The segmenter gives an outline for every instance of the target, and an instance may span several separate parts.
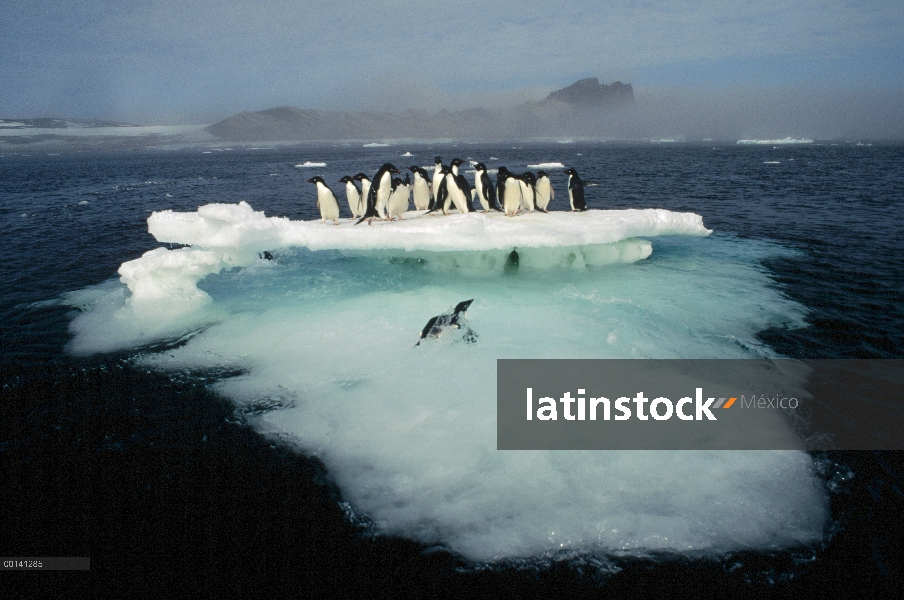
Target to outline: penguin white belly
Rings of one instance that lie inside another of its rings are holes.
[[[520,186],[516,180],[508,179],[505,183],[503,201],[503,207],[506,215],[511,216],[516,215],[521,204],[521,191]]]
[[[448,193],[448,199],[446,203],[448,205],[450,199],[460,214],[465,214],[469,212],[467,206],[467,200],[464,194],[455,181],[454,177],[451,173],[446,176],[446,182]]]
[[[484,211],[489,211],[489,204],[485,197],[483,183],[479,174],[475,178],[475,189],[476,195]]]
[[[391,194],[387,204],[387,213],[390,218],[399,217],[408,210],[410,193],[410,188],[404,184],[400,184],[392,194]]]
[[[353,183],[347,181],[346,186],[346,194],[349,207],[354,217],[358,217],[363,216],[363,211],[360,211],[361,201],[360,195],[357,189]]]
[[[534,196],[532,187],[526,182],[518,180],[518,183],[520,187],[521,199],[521,207],[529,212],[533,212],[533,196]]]
[[[428,183],[418,175],[415,179],[413,186],[413,198],[416,210],[425,210],[429,207],[430,197],[430,191]]]
[[[438,193],[443,176],[439,168],[437,168],[434,173],[432,181],[434,182],[432,186],[434,201]]]
[[[549,179],[544,176],[537,181],[535,189],[536,191],[536,205],[538,209],[546,211],[551,199],[551,185]]]
[[[383,174],[380,181],[376,183],[378,185],[376,197],[376,213],[382,218],[386,218],[385,209],[392,190],[391,174],[387,172]]]
[[[572,211],[574,211],[575,210],[573,194],[572,187],[571,188],[572,177],[573,176],[569,175],[568,184],[568,189],[570,206]]]
[[[340,208],[337,200],[331,191],[321,183],[317,182],[317,188],[318,206],[320,210],[321,216],[324,221],[329,220],[338,221],[340,212]]]

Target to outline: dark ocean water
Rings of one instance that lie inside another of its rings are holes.
[[[691,144],[630,145],[412,146],[413,159],[398,157],[407,148],[311,147],[205,152],[194,150],[0,156],[2,371],[4,417],[0,426],[0,470],[3,474],[0,552],[6,556],[92,556],[92,573],[4,573],[12,582],[35,586],[31,591],[110,589],[133,596],[156,595],[160,587],[295,596],[324,591],[339,596],[364,590],[370,595],[712,595],[891,594],[901,590],[904,558],[904,455],[891,452],[834,452],[815,457],[831,492],[833,521],[823,546],[803,552],[742,553],[713,559],[662,557],[623,559],[614,573],[575,561],[529,566],[474,567],[449,553],[400,539],[367,536],[342,513],[341,494],[320,462],[272,444],[244,426],[231,404],[206,389],[216,374],[170,375],[134,369],[127,353],[75,359],[64,352],[72,310],[55,301],[63,294],[114,278],[121,263],[160,245],[147,231],[146,217],[159,210],[193,211],[204,203],[249,201],[256,210],[293,219],[319,219],[306,178],[320,172],[330,181],[360,171],[372,173],[387,159],[401,166],[431,164],[433,155],[499,159],[491,165],[561,161],[600,185],[586,188],[589,208],[662,208],[699,213],[716,233],[773,242],[793,250],[763,264],[778,290],[807,308],[806,328],[772,328],[759,332],[760,340],[783,355],[799,358],[904,358],[904,264],[899,255],[904,239],[904,145],[831,145],[750,146]],[[297,169],[305,160],[327,162],[327,170]],[[564,196],[564,177],[553,169],[553,186]]]

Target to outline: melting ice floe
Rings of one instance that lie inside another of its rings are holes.
[[[148,218],[149,230],[160,242],[186,244],[192,247],[175,250],[160,248],[145,253],[141,258],[123,263],[118,272],[132,294],[127,303],[136,314],[150,317],[162,310],[166,315],[193,310],[211,301],[208,295],[195,285],[202,278],[225,269],[250,266],[261,250],[302,246],[314,250],[331,249],[388,253],[398,257],[424,260],[429,257],[431,265],[442,264],[489,270],[502,270],[511,251],[518,249],[520,266],[537,267],[600,265],[641,260],[651,254],[650,242],[632,238],[665,235],[708,235],[699,215],[657,209],[531,214],[515,218],[477,213],[437,217],[414,212],[401,222],[385,222],[370,226],[356,226],[350,220],[335,228],[316,221],[305,222],[266,216],[242,202],[237,205],[213,204],[200,207],[195,213],[155,212]]]
[[[475,561],[580,553],[635,555],[664,550],[694,555],[795,546],[819,541],[828,514],[826,497],[803,452],[502,452],[495,449],[495,359],[502,358],[746,357],[770,352],[756,342],[756,333],[770,326],[802,324],[803,309],[780,294],[758,264],[776,248],[708,233],[697,216],[659,211],[564,213],[524,218],[424,217],[401,223],[337,227],[267,218],[246,206],[211,205],[189,214],[159,213],[148,221],[159,240],[177,236],[196,245],[178,250],[158,250],[123,265],[122,276],[137,285],[131,290],[116,281],[67,297],[69,304],[90,308],[73,320],[72,352],[84,353],[145,346],[162,338],[182,340],[181,346],[137,357],[140,367],[166,370],[236,369],[245,374],[220,381],[214,388],[244,409],[280,403],[284,408],[248,417],[258,431],[279,437],[320,458],[355,511],[371,519],[378,531],[445,546]],[[561,245],[518,249],[526,265],[532,251],[572,262],[571,268],[521,269],[515,277],[480,263],[497,251],[485,228],[512,225],[500,234],[520,243],[534,229]],[[659,240],[654,260],[596,270],[573,268],[582,253],[575,236],[636,249],[636,236],[683,234]],[[413,347],[426,320],[465,298],[474,298],[467,319],[480,336],[476,344],[456,344],[442,337]],[[274,261],[257,260],[257,251],[292,245],[325,250],[284,249]],[[352,259],[328,248],[348,248],[351,235],[367,236]],[[370,255],[395,256],[409,243],[414,261],[371,260]],[[180,312],[178,301],[201,293],[208,298],[187,312]],[[455,262],[459,267],[429,269],[431,259]],[[453,245],[445,236],[466,239]]]
[[[315,162],[307,161],[300,164],[296,164],[295,167],[299,168],[322,167],[326,167],[326,162]]]
[[[546,162],[548,163],[529,164],[527,168],[544,169],[565,168],[564,164],[560,162]]]

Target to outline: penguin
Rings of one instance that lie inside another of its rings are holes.
[[[432,210],[436,210],[436,202],[440,183],[444,178],[442,161],[440,156],[436,156],[434,159],[435,167],[432,178],[432,189],[433,195],[431,204],[429,208]]]
[[[307,182],[315,184],[317,192],[317,205],[321,215],[323,224],[328,219],[334,220],[334,225],[339,225],[339,220],[340,209],[338,201],[334,193],[326,184],[322,177],[316,176],[307,180]]]
[[[568,183],[568,189],[572,211],[585,211],[587,207],[585,201],[583,183],[574,168],[568,168],[563,171],[569,176]]]
[[[504,167],[500,167],[498,172],[497,183],[497,195],[501,201],[506,216],[514,217],[517,214],[521,204],[521,190],[518,180],[513,177],[515,176]]]
[[[390,221],[395,219],[402,220],[401,215],[407,211],[409,206],[411,185],[409,177],[407,173],[404,181],[399,178],[393,179],[393,190],[389,198],[387,205],[387,211]]]
[[[449,211],[452,203],[460,214],[466,214],[474,211],[471,199],[471,189],[464,175],[456,175],[450,168],[445,177],[445,183],[448,191],[448,195],[444,205],[444,213]]]
[[[446,313],[433,317],[430,319],[420,333],[419,340],[415,345],[416,348],[426,338],[437,338],[444,334],[447,329],[452,329],[459,330],[462,335],[461,339],[468,343],[476,343],[478,335],[463,321],[464,314],[473,301],[473,299],[465,301],[459,302],[454,308]]]
[[[348,204],[353,216],[350,218],[355,219],[363,215],[364,211],[364,204],[362,200],[362,196],[360,191],[355,183],[353,178],[349,176],[345,176],[338,181],[346,184],[346,193]]]
[[[551,201],[555,199],[555,194],[547,173],[541,170],[537,172],[537,177],[535,185],[535,197],[537,209],[544,213],[548,213],[547,207]]]
[[[449,167],[441,166],[439,170],[440,177],[437,184],[435,184],[434,191],[435,196],[430,209],[426,214],[430,214],[441,210],[445,216],[448,209],[446,206],[450,201],[448,197],[448,190],[446,177],[450,174]],[[435,177],[434,181],[437,181]]]
[[[496,193],[489,176],[486,171],[486,166],[482,163],[475,163],[475,169],[474,188],[478,199],[485,213],[492,209],[498,211],[499,209],[496,203]]]
[[[362,216],[366,211],[366,206],[367,200],[371,186],[371,181],[365,173],[361,172],[353,177],[354,180],[361,182],[360,208],[357,214]]]
[[[417,210],[426,210],[429,208],[431,196],[430,183],[430,179],[425,169],[414,165],[408,168],[414,175],[414,180],[412,186],[414,204]]]
[[[459,167],[463,164],[463,160],[458,158],[454,158],[450,163],[449,169],[456,178],[459,174]]]
[[[535,189],[534,185],[536,180],[534,174],[528,171],[522,174],[518,179],[522,196],[521,205],[528,213],[533,212],[535,205]]]
[[[378,206],[385,206],[392,191],[392,174],[400,174],[400,172],[395,166],[390,163],[385,163],[377,172],[374,178],[367,197],[367,205],[365,213],[355,224],[359,224],[367,219],[369,226],[374,218],[381,218],[380,213],[378,211]]]

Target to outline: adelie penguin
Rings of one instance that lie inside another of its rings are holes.
[[[430,178],[426,170],[413,164],[409,169],[414,174],[414,180],[412,185],[413,199],[416,210],[425,210],[429,209],[431,196],[430,185]]]
[[[382,218],[379,208],[385,207],[392,190],[392,174],[398,174],[402,173],[391,163],[385,163],[377,172],[374,178],[367,197],[367,205],[365,214],[355,224],[359,224],[367,219],[369,226],[374,218]]]
[[[448,213],[452,202],[460,214],[466,214],[470,212],[474,212],[470,186],[464,176],[458,173],[458,167],[464,162],[460,159],[456,158],[451,161],[449,171],[445,177],[446,186],[448,193],[448,197],[445,202],[443,212]]]
[[[435,210],[437,206],[437,199],[439,191],[440,182],[444,179],[444,173],[442,173],[443,166],[442,161],[440,156],[436,156],[434,159],[435,167],[432,178],[432,201],[429,207],[431,210]]]
[[[437,182],[434,186],[434,198],[430,209],[426,214],[434,213],[441,210],[444,215],[447,214],[447,205],[450,201],[447,183],[447,176],[451,174],[450,168],[441,165],[437,174],[434,174],[434,181]]]
[[[360,209],[357,216],[362,216],[366,211],[366,206],[367,200],[371,186],[371,181],[365,173],[361,172],[353,177],[354,180],[361,182]]]
[[[475,163],[475,177],[474,186],[477,197],[485,213],[491,210],[499,211],[496,201],[496,192],[493,186],[484,163]]]
[[[364,213],[364,202],[360,191],[355,183],[353,178],[349,176],[345,176],[338,181],[346,184],[346,191],[347,201],[352,214],[352,219],[360,218]]]
[[[497,180],[497,195],[501,203],[506,216],[514,217],[520,208],[522,199],[521,190],[519,180],[504,166],[499,168]]]
[[[409,204],[411,183],[408,173],[404,181],[399,178],[393,178],[393,189],[386,206],[388,215],[390,220],[401,220],[401,215],[407,212]]]
[[[586,211],[586,204],[584,196],[584,185],[574,168],[568,168],[563,171],[569,176],[568,183],[568,188],[571,207],[572,211]]]
[[[535,199],[536,207],[540,212],[548,213],[547,209],[550,202],[555,199],[555,194],[548,175],[545,171],[541,170],[537,172],[537,177],[535,187]]]
[[[463,320],[464,314],[473,301],[473,299],[460,302],[450,311],[431,318],[421,332],[419,341],[415,345],[416,348],[425,338],[437,338],[449,331],[453,331],[461,335],[461,340],[470,343],[476,343],[478,336]]]
[[[317,206],[320,212],[322,218],[322,222],[325,223],[327,219],[333,220],[335,225],[339,225],[339,220],[340,209],[338,201],[334,193],[326,184],[322,177],[316,176],[307,180],[307,182],[315,184],[317,192]]]
[[[522,196],[521,203],[521,207],[529,213],[533,212],[535,205],[535,189],[534,185],[537,178],[529,171],[522,174],[518,179]]]

